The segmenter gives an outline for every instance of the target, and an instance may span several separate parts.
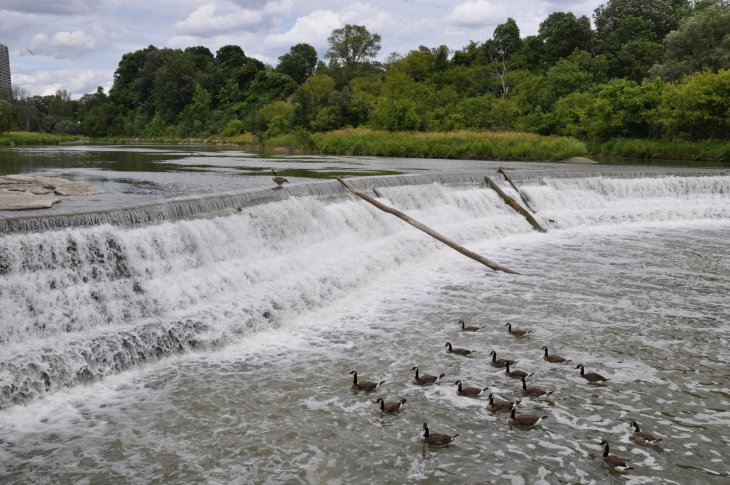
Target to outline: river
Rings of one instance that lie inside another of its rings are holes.
[[[85,163],[43,162],[30,150],[19,155],[39,162],[17,165],[11,172],[64,176],[97,183],[109,192],[92,201],[64,201],[33,222],[21,225],[19,214],[0,214],[13,223],[0,239],[0,480],[4,483],[502,483],[726,483],[730,478],[726,455],[730,437],[730,364],[727,352],[730,323],[727,295],[730,284],[730,174],[726,171],[483,162],[316,158],[260,159],[233,151],[192,153],[119,148],[106,159],[102,148],[61,148],[96,160],[177,153],[148,162],[170,166],[157,172],[141,165],[127,171]],[[380,199],[522,275],[496,273],[442,246],[417,230],[347,194],[337,183],[317,179],[334,173],[399,175],[356,180],[364,190],[376,186]],[[549,232],[537,233],[479,180],[507,165]],[[456,395],[456,379],[509,400],[520,399],[519,411],[548,416],[537,428],[524,430],[507,425],[506,415],[489,413],[486,398],[472,399]],[[520,360],[516,367],[534,374],[527,382],[553,392],[548,400],[520,396],[520,384],[489,365],[490,352]],[[635,468],[621,477],[601,465],[601,439]],[[433,432],[460,434],[451,446],[435,450],[419,442],[425,421]],[[646,448],[630,441],[631,420],[664,439],[661,449]],[[272,192],[269,169],[305,170],[288,189]],[[440,384],[422,388],[411,383],[415,364],[422,372],[447,374]],[[363,379],[386,381],[372,394],[351,391],[352,369]],[[400,414],[381,416],[375,398],[408,399]],[[593,386],[580,378],[577,363],[610,379],[605,386]],[[572,360],[566,364],[549,364],[542,359],[542,345]],[[477,351],[467,358],[445,353],[446,342]],[[508,335],[505,323],[532,330],[525,339]],[[483,328],[474,334],[459,332],[459,319]]]

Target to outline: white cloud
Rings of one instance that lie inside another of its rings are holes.
[[[319,50],[324,50],[327,45],[327,38],[333,30],[344,25],[343,18],[337,13],[327,10],[318,10],[298,18],[290,30],[281,34],[276,34],[270,35],[266,38],[265,43],[268,48],[274,48],[285,49],[299,43],[309,43]]]
[[[12,0],[2,0],[2,8],[6,10],[41,15],[45,14],[52,15],[72,15],[87,14],[112,4],[114,0]]]
[[[233,7],[229,13],[217,14],[218,10],[218,6],[214,4],[207,4],[199,7],[184,20],[176,23],[176,31],[183,35],[189,35],[201,37],[211,37],[220,34],[241,30],[245,31],[261,25],[264,19],[263,12]]]
[[[53,95],[59,90],[65,90],[71,93],[72,97],[77,98],[85,94],[95,92],[98,86],[103,86],[106,92],[110,89],[114,70],[70,69],[60,69],[56,70],[37,70],[13,74],[13,85],[21,87],[33,95]]]
[[[46,55],[61,58],[78,56],[85,51],[93,51],[97,46],[97,41],[82,30],[78,30],[71,32],[57,32],[50,38],[44,34],[39,34],[35,35],[31,43],[30,49],[37,55]]]
[[[447,22],[458,26],[474,28],[475,27],[482,27],[504,21],[508,16],[507,9],[503,6],[487,0],[467,0],[469,1],[457,5],[446,18]]]

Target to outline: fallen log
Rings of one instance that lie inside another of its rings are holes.
[[[525,218],[532,226],[536,230],[540,232],[547,232],[531,214],[516,202],[513,198],[508,195],[494,182],[487,176],[485,176],[485,180],[489,186],[491,188],[502,198],[504,202]]]
[[[467,249],[437,232],[425,225],[413,219],[404,213],[382,203],[355,188],[346,180],[337,176],[337,180],[343,184],[349,191],[381,210],[397,217],[464,255],[496,271],[500,271],[511,274],[521,274],[503,266]]]
[[[513,188],[519,195],[521,199],[525,205],[531,212],[536,213],[536,212],[529,204],[526,198],[523,194],[517,187],[514,183],[511,178],[506,172],[503,167],[499,167],[498,171],[504,178]]]

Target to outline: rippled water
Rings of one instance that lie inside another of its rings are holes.
[[[0,291],[4,307],[15,310],[15,318],[1,317],[5,342],[0,359],[20,365],[26,360],[52,374],[52,389],[27,403],[0,409],[0,478],[4,482],[148,483],[152,482],[455,483],[726,483],[730,478],[725,456],[730,439],[730,375],[728,361],[730,262],[726,252],[730,233],[728,193],[708,179],[686,195],[674,180],[553,182],[525,187],[544,221],[553,220],[549,234],[536,234],[491,193],[480,188],[410,187],[383,190],[386,199],[481,253],[523,273],[519,276],[492,272],[436,244],[394,219],[353,200],[328,201],[306,198],[268,204],[239,215],[132,229],[114,228],[69,229],[46,235],[4,237],[3,248],[22,247],[38,257],[13,260]],[[125,333],[147,339],[144,325],[173,326],[176,321],[195,321],[206,327],[194,337],[199,348],[117,372],[101,360],[89,368],[105,377],[89,386],[63,380],[81,357]],[[511,429],[504,415],[489,414],[486,400],[458,397],[453,382],[458,379],[507,399],[523,399],[519,409],[549,417],[538,429]],[[520,398],[519,383],[488,365],[490,349],[519,361],[518,368],[535,374],[528,382],[554,392],[551,401]],[[600,464],[602,438],[635,468],[625,478],[614,475]],[[662,450],[641,447],[629,440],[631,419],[664,439]],[[419,442],[423,421],[435,432],[461,435],[446,449],[428,449]],[[373,394],[352,393],[350,371],[357,368],[362,378],[387,381]],[[414,364],[427,373],[447,373],[442,383],[423,389],[410,384]],[[379,416],[375,398],[408,399],[399,416]],[[591,386],[578,376],[577,362],[611,379],[606,386]],[[67,283],[47,293],[51,300],[38,297],[30,314],[19,295],[38,294],[53,281]],[[542,361],[542,344],[573,361],[556,366]],[[468,359],[445,353],[444,342],[478,351]],[[508,321],[533,331],[526,339],[514,339],[503,326]],[[128,271],[118,273],[118,259],[110,258],[109,239],[121,248]],[[76,261],[59,259],[69,238],[76,241]],[[461,334],[457,320],[484,327],[476,334]],[[62,359],[67,373],[51,373]],[[51,323],[41,330],[39,312]],[[46,266],[45,258],[56,257],[56,266]]]

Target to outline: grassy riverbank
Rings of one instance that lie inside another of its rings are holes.
[[[477,132],[467,131],[445,132],[405,132],[397,133],[358,128],[311,134],[301,133],[283,135],[271,138],[265,141],[267,148],[283,148],[306,151],[321,154],[357,155],[395,157],[462,159],[520,160],[558,160],[578,156],[588,156],[588,150],[585,143],[571,137],[545,136],[515,132]]]
[[[39,145],[55,145],[66,142],[80,141],[79,137],[73,136],[59,135],[36,132],[8,132],[0,134],[0,146],[16,146]]]
[[[597,142],[588,144],[591,155],[629,159],[652,160],[681,160],[730,162],[730,141],[724,140],[715,140],[699,142],[672,140],[628,139],[619,138],[604,142]]]

